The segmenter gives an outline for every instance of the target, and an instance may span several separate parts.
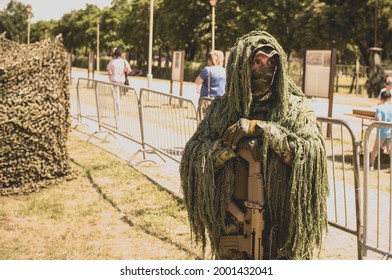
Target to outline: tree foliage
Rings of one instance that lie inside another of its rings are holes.
[[[369,48],[374,46],[383,48],[383,58],[388,60],[392,58],[391,40],[392,36],[392,1],[374,0],[242,0],[218,0],[216,7],[216,19],[215,44],[216,48],[225,51],[229,50],[240,36],[254,29],[265,29],[278,39],[289,56],[293,55],[301,56],[306,49],[324,49],[337,48],[339,56],[339,63],[353,63],[358,55],[363,64],[368,64]],[[84,55],[97,49],[97,20],[100,20],[100,50],[102,55],[111,55],[114,47],[120,46],[129,51],[134,59],[138,60],[140,65],[144,64],[148,57],[150,0],[113,0],[110,6],[100,10],[96,5],[88,5],[83,9],[64,14],[60,20],[47,22],[42,21],[32,24],[31,42],[62,33],[66,49],[70,52]],[[207,53],[211,47],[212,9],[208,0],[154,0],[153,51],[155,55],[171,58],[171,53],[175,50],[185,50],[187,61],[204,61]],[[10,0],[5,10],[0,12],[0,33],[6,31],[6,38],[16,41],[26,42],[27,24],[26,6],[16,0]]]
[[[22,43],[23,42],[27,42],[27,23],[28,15],[26,11],[27,6],[15,0],[10,0],[5,10],[0,12],[0,33],[6,32],[6,38],[15,41]]]

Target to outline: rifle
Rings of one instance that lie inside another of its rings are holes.
[[[237,153],[249,163],[248,181],[247,190],[247,200],[243,202],[246,209],[244,213],[235,202],[231,201],[228,203],[227,210],[235,219],[235,223],[238,229],[237,235],[222,236],[220,239],[220,250],[222,256],[231,254],[229,253],[235,251],[245,254],[246,259],[251,259],[258,260],[263,259],[263,232],[265,223],[264,216],[264,198],[263,183],[261,173],[261,163],[254,161],[250,151],[241,147]]]

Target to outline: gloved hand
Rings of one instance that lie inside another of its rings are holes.
[[[233,125],[228,128],[222,138],[224,142],[230,146],[236,146],[239,141],[244,137],[257,137],[261,135],[261,129],[258,123],[262,121],[254,120],[250,120],[243,118],[242,118]]]
[[[251,138],[257,138],[262,137],[264,142],[266,142],[269,148],[273,150],[286,164],[291,165],[293,160],[294,151],[290,147],[288,139],[288,131],[278,125],[268,122],[257,120],[250,120],[242,118],[235,124],[229,127],[226,131],[223,137],[223,141],[228,145],[237,146],[238,142],[244,137]],[[256,150],[258,146],[253,148],[253,152],[251,151],[253,157],[257,160],[254,156],[257,156]]]
[[[211,155],[212,157],[214,169],[215,170],[219,169],[224,163],[237,156],[237,155],[230,147],[226,145],[220,140],[213,141]]]

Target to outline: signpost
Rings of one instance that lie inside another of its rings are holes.
[[[172,94],[173,88],[173,81],[177,81],[180,82],[180,96],[182,96],[184,73],[185,55],[185,51],[174,51],[173,54],[172,67],[172,71],[170,87],[170,91]]]
[[[336,68],[336,48],[331,50],[307,50],[305,54],[303,82],[303,90],[306,96],[314,97],[329,98],[328,117],[332,117],[333,110],[333,106],[334,80]],[[330,137],[331,133],[331,126],[332,125],[328,124],[327,131],[327,137]]]

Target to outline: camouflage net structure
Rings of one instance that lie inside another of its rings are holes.
[[[46,40],[29,45],[22,45],[6,39],[0,34],[0,196],[21,193],[28,193],[65,179],[73,178],[73,173],[69,164],[69,157],[66,145],[70,128],[70,101],[68,67],[62,40],[60,36],[53,41]]]

